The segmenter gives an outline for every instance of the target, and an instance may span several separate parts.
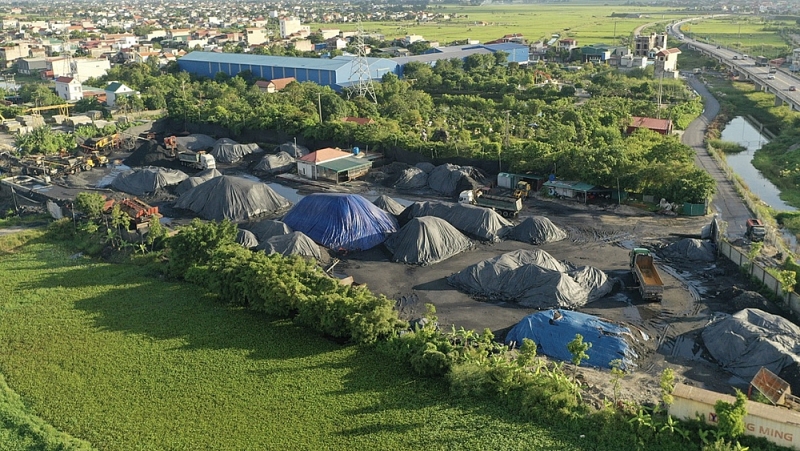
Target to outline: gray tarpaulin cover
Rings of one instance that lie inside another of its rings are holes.
[[[447,163],[436,167],[428,175],[428,184],[433,190],[446,195],[451,195],[455,194],[461,180],[465,176],[469,176],[472,172],[471,168],[463,167]]]
[[[519,224],[515,226],[509,235],[510,239],[537,245],[546,243],[559,241],[564,239],[568,236],[564,231],[553,224],[548,218],[541,216],[535,216],[527,218]]]
[[[310,153],[308,148],[296,144],[292,142],[286,142],[276,147],[274,150],[275,153],[282,152],[286,152],[291,156],[295,158],[300,158]]]
[[[386,195],[381,195],[372,203],[377,206],[377,207],[395,216],[400,215],[405,209],[405,207],[390,197]]]
[[[111,184],[114,189],[138,196],[143,196],[154,192],[165,187],[178,184],[189,177],[182,171],[157,167],[146,167],[135,169],[121,173],[113,180]]]
[[[780,374],[783,369],[800,361],[800,327],[779,316],[767,313],[759,309],[744,309],[732,315],[719,313],[715,315],[713,322],[704,328],[701,336],[706,347],[711,355],[723,368],[749,382],[761,367],[765,367],[776,374]]]
[[[265,219],[257,222],[254,222],[243,225],[243,227],[253,232],[260,243],[263,243],[273,236],[284,235],[291,233],[292,229],[281,221],[269,219]]]
[[[192,134],[184,137],[177,137],[176,140],[179,147],[183,147],[189,150],[194,151],[207,150],[212,148],[217,140],[208,135],[202,134]]]
[[[284,210],[292,205],[289,201],[275,192],[266,184],[239,177],[227,176],[223,175],[212,179],[197,186],[180,196],[174,207],[191,210],[207,220],[219,220],[228,219],[232,221],[242,221],[263,214],[273,214]]]
[[[568,274],[569,268],[542,250],[519,250],[504,254],[494,258],[482,261],[448,277],[448,281],[452,286],[479,297],[494,301],[507,301],[516,302],[523,306],[542,309],[558,307],[575,308],[597,299],[608,292],[602,286],[595,290],[588,286],[583,285]],[[594,283],[593,279],[586,270],[576,273],[584,284],[588,281]]]
[[[428,185],[428,174],[419,168],[413,167],[409,167],[402,171],[398,179],[394,185],[395,188],[401,190],[410,190],[424,188]]]
[[[393,254],[392,261],[413,264],[425,265],[442,261],[471,247],[471,241],[452,226],[442,219],[429,216],[412,219],[396,233],[390,236],[384,243]]]
[[[255,171],[270,174],[282,173],[289,171],[296,166],[295,158],[288,153],[284,152],[280,152],[278,153],[265,155],[257,164],[253,169]]]
[[[192,188],[202,183],[211,179],[222,175],[222,173],[215,169],[206,169],[188,178],[180,183],[176,188],[176,194],[180,195],[188,191]]]
[[[691,238],[685,238],[668,246],[660,251],[662,255],[668,258],[679,259],[685,259],[691,261],[713,262],[716,258],[716,249],[714,244],[709,241],[705,241]]]
[[[251,249],[257,247],[259,243],[255,235],[251,231],[243,229],[239,229],[237,233],[236,242],[246,248]]]
[[[265,244],[264,249],[267,254],[278,253],[285,256],[292,255],[297,255],[314,258],[318,260],[321,259],[320,247],[310,238],[301,232],[292,232],[285,235],[278,235],[268,239]]]
[[[422,170],[426,173],[429,173],[434,170],[436,166],[431,163],[427,162],[420,162],[414,166]]]
[[[263,151],[256,143],[246,144],[241,144],[228,138],[223,138],[216,141],[213,145],[213,149],[210,154],[219,162],[226,163],[233,163],[242,159],[243,157],[252,153],[262,152]]]
[[[415,202],[405,210],[401,219],[401,223],[412,218],[426,216],[434,216],[443,219],[468,236],[484,241],[497,241],[506,236],[511,229],[512,224],[495,211],[486,208],[470,205],[439,202],[426,202]]]

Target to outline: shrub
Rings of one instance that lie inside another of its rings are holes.
[[[178,233],[169,239],[169,274],[175,277],[183,277],[186,270],[193,265],[206,265],[214,253],[222,246],[235,243],[237,229],[235,225],[228,221],[217,222],[202,222],[198,219],[194,219],[189,225],[181,228]]]

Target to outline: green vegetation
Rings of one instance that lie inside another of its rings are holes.
[[[419,22],[410,17],[406,21],[364,22],[363,26],[366,32],[384,34],[390,40],[412,34],[421,35],[427,40],[445,43],[475,39],[486,42],[514,33],[523,34],[527,40],[549,39],[554,34],[559,34],[561,38],[572,37],[585,44],[600,43],[614,44],[628,41],[636,27],[652,22],[682,18],[686,15],[669,11],[665,8],[638,5],[632,6],[602,4],[562,5],[546,4],[533,4],[465,6],[444,5],[429,9],[432,13],[450,15],[451,19],[428,22]],[[613,13],[634,12],[643,13],[642,18],[611,17]],[[355,24],[336,25],[343,30],[351,31],[357,29]],[[329,28],[330,24],[312,24],[310,29]]]
[[[721,152],[726,154],[737,153],[742,152],[747,150],[746,147],[736,142],[724,141],[720,139],[711,139],[706,143],[710,146],[716,151]]]
[[[768,20],[762,17],[733,16],[692,22],[682,25],[681,30],[686,35],[702,41],[736,49],[741,52],[751,54],[752,56],[761,55],[771,58],[784,57],[792,51],[791,41],[785,35],[790,32],[796,32],[797,25],[794,20]]]
[[[50,126],[44,125],[34,129],[30,132],[23,134],[19,133],[15,134],[15,144],[20,150],[21,154],[53,154],[63,150],[73,150],[77,145],[74,134],[54,131]]]

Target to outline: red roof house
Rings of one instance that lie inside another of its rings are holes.
[[[667,119],[662,119],[632,116],[630,125],[626,129],[626,133],[630,134],[640,128],[645,128],[654,131],[663,135],[669,135],[673,130],[673,124],[671,120]]]

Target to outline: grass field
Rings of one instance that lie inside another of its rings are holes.
[[[785,39],[781,37],[779,32],[783,28],[797,26],[793,21],[764,21],[758,17],[733,17],[706,20],[685,24],[680,29],[685,33],[698,39],[724,46],[738,49],[745,53],[756,55],[763,55],[771,58],[784,57],[791,52],[791,46]]]
[[[559,34],[562,38],[571,37],[579,40],[579,44],[604,43],[612,44],[630,36],[636,27],[652,22],[687,17],[669,12],[664,8],[599,4],[590,5],[548,4],[526,5],[491,5],[474,7],[454,6],[450,5],[432,8],[430,12],[454,15],[458,14],[457,18],[437,23],[395,22],[363,22],[364,31],[384,34],[388,40],[412,34],[422,35],[425,40],[438,41],[442,44],[458,40],[475,39],[484,42],[499,38],[507,34],[518,33],[530,41],[549,39],[552,34]],[[339,28],[346,31],[357,29],[356,24],[320,24],[310,23],[311,31],[321,28]],[[647,15],[641,18],[611,18],[611,13],[635,12]]]
[[[450,398],[443,380],[420,379],[370,348],[339,345],[290,324],[223,305],[191,285],[161,282],[141,266],[103,264],[69,256],[69,252],[43,241],[38,234],[0,238],[0,313],[0,371],[29,411],[60,430],[87,441],[98,448],[112,450],[157,449],[493,449],[590,449],[573,433],[522,422],[506,415],[502,406]],[[0,449],[44,449],[0,423]]]

